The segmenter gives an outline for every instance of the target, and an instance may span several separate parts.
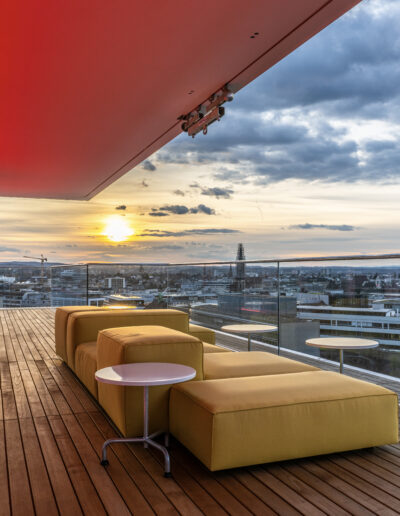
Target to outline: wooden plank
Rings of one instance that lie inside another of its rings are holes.
[[[62,419],[82,461],[86,468],[107,512],[117,514],[120,516],[129,516],[131,513],[109,476],[105,468],[100,465],[98,456],[88,440],[82,429],[76,419],[74,415],[63,415]]]
[[[47,389],[51,396],[53,400],[59,414],[68,414],[72,413],[71,408],[54,378],[43,360],[35,361],[35,364],[42,377]]]
[[[3,411],[3,416],[4,420],[17,419],[17,412],[14,394],[12,384],[11,375],[8,363],[1,362],[0,365],[0,384],[2,397]]]
[[[188,498],[182,489],[178,486],[174,480],[164,478],[162,474],[162,468],[158,462],[154,460],[147,450],[145,450],[140,446],[132,446],[116,445],[111,447],[114,453],[131,477],[153,509],[157,512],[157,508],[163,509],[163,505],[167,502],[168,507],[171,502],[181,514],[190,514],[197,515],[199,511],[195,504]],[[96,445],[99,450],[103,441],[116,436],[116,432],[102,413],[90,413],[90,417],[94,422],[101,433],[97,436],[92,433],[93,441]],[[136,456],[142,449],[148,460],[141,460]],[[82,415],[78,416],[82,424]]]
[[[4,421],[0,421],[0,501],[1,499],[0,508],[0,516],[7,516],[11,514],[10,502],[9,495],[9,488],[7,462],[6,448],[5,435],[5,425]]]
[[[49,479],[32,419],[24,419],[20,428],[21,432],[25,458],[27,466],[34,506],[37,514],[44,514],[47,516],[58,514],[58,511]]]
[[[289,500],[283,498],[273,490],[250,473],[246,467],[235,471],[234,474],[241,484],[258,497],[269,507],[278,514],[282,514],[289,516],[301,514],[301,512],[291,505]]]
[[[110,463],[106,470],[112,480],[131,511],[136,511],[142,515],[153,514],[153,510],[158,514],[157,508],[159,499],[162,510],[161,514],[171,514],[172,507],[167,499],[159,496],[160,491],[157,485],[150,481],[143,490],[138,488],[138,484],[142,479],[142,488],[144,483],[142,477],[144,472],[135,468],[134,474],[130,475],[127,458],[131,455],[125,445],[116,445],[109,448],[108,454]],[[105,439],[88,414],[77,414],[77,419],[96,453],[98,463],[100,460],[101,449]],[[123,465],[118,459],[113,450],[122,451],[123,459]],[[145,496],[146,494],[150,496],[153,505],[148,504]]]
[[[17,411],[19,419],[27,418],[31,418],[31,413],[29,405],[21,375],[19,367],[17,362],[11,362],[9,365],[13,392]]]
[[[355,516],[372,516],[374,513],[369,510],[367,505],[362,506],[346,494],[352,489],[350,485],[345,483],[336,481],[332,474],[307,461],[299,461],[299,463],[293,462],[284,465],[284,470],[289,471],[299,479],[313,488],[326,498],[332,500],[336,505],[341,507],[345,512],[349,512]],[[339,510],[334,513],[340,514]]]
[[[234,496],[218,482],[216,475],[207,470],[201,463],[190,454],[185,451],[183,447],[179,446],[174,446],[171,453],[173,459],[172,464],[172,472],[174,476],[178,465],[183,469],[184,474],[192,476],[214,499],[218,500],[218,502],[229,514],[246,515],[251,514],[249,510]]]
[[[249,469],[256,478],[266,485],[282,498],[287,500],[298,510],[302,513],[308,516],[320,516],[326,514],[307,500],[294,489],[283,481],[271,474],[268,470],[261,467],[253,467]]]
[[[81,460],[61,418],[53,416],[49,418],[49,423],[51,428],[66,469],[85,516],[100,516],[106,513],[105,509]]]
[[[345,469],[334,463],[330,460],[322,459],[314,459],[313,462],[324,471],[327,471],[333,474],[336,482],[344,481],[347,485],[345,488],[348,495],[359,501],[360,505],[365,506],[371,510],[378,514],[389,514],[391,515],[400,513],[400,501],[394,498],[352,472]],[[389,507],[394,510],[392,511]]]
[[[5,435],[7,454],[7,464],[8,470],[11,505],[12,514],[28,516],[34,515],[34,511],[28,475],[23,449],[18,421],[16,419],[5,421]]]
[[[60,454],[54,437],[46,417],[35,418],[34,422],[36,430],[41,447],[43,456],[52,486],[57,504],[59,509],[62,514],[74,516],[78,514],[82,514],[82,511]]]
[[[374,469],[370,468],[369,470],[364,468],[350,460],[346,457],[338,455],[328,457],[331,461],[368,482],[373,486],[378,487],[380,491],[378,499],[384,503],[384,500],[387,494],[400,500],[400,491],[398,487],[385,480],[375,473]]]

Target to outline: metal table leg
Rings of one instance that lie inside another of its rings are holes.
[[[339,350],[340,354],[340,374],[343,374],[343,349],[341,349]]]
[[[171,477],[170,464],[170,457],[166,447],[159,444],[152,439],[162,432],[156,432],[150,435],[148,433],[148,397],[149,387],[145,385],[144,390],[143,404],[144,410],[144,426],[143,437],[135,438],[119,438],[109,439],[105,441],[102,447],[102,458],[100,464],[106,467],[109,463],[107,459],[107,448],[110,444],[117,443],[142,443],[146,449],[150,445],[162,452],[164,456],[164,477]],[[166,438],[167,443],[170,438]]]
[[[251,335],[249,332],[248,337],[248,351],[251,351]]]

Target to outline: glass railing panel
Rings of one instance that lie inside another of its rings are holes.
[[[358,350],[349,350],[344,353],[344,364],[395,377],[400,377],[400,261],[392,259],[367,260],[350,260],[286,263],[280,265],[280,286],[281,298],[290,310],[285,311],[282,301],[280,309],[280,331],[281,347],[338,362],[338,350],[325,350],[306,346],[305,341],[310,337],[355,337],[375,340],[379,342],[379,348]]]
[[[57,307],[60,306],[88,305],[87,288],[88,277],[87,274],[87,265],[62,265],[51,267],[51,291],[50,296],[51,306]]]
[[[7,266],[0,266],[0,308],[14,308],[33,307],[50,306],[51,302],[50,287],[50,268],[44,263],[42,267],[39,262],[39,265],[31,264],[33,265],[18,264]]]
[[[151,308],[167,308],[167,301],[166,297],[167,285],[167,273],[164,265],[149,265],[145,264],[141,265],[131,264],[90,264],[88,267],[88,303],[95,306],[127,307],[140,309]]]
[[[247,335],[244,328],[242,333],[233,333],[223,328],[229,325],[267,324],[277,326],[278,320],[278,303],[277,299],[278,285],[277,268],[276,264],[244,264],[232,262],[224,265],[211,265],[207,264],[195,265],[172,266],[168,268],[168,306],[189,312],[191,323],[217,330],[217,343],[234,349],[247,350]],[[252,336],[253,345],[252,349],[272,350],[278,346],[278,330]]]

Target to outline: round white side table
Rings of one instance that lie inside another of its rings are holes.
[[[277,326],[264,324],[235,324],[233,325],[227,325],[222,327],[221,330],[232,333],[247,334],[248,340],[248,351],[251,351],[251,335],[277,331]]]
[[[122,386],[138,386],[143,387],[144,425],[143,436],[138,438],[115,438],[106,440],[103,445],[101,465],[105,466],[109,464],[107,458],[107,446],[113,443],[143,443],[145,447],[152,446],[159,450],[163,453],[165,464],[164,474],[167,478],[171,476],[170,467],[170,458],[166,447],[161,445],[153,440],[161,432],[156,432],[150,435],[148,432],[148,399],[149,387],[181,383],[193,379],[196,375],[195,369],[181,364],[167,363],[147,362],[141,363],[123,364],[104,368],[96,371],[95,377],[98,382]]]
[[[306,340],[306,344],[313,347],[317,347],[323,349],[338,349],[340,352],[340,365],[339,370],[342,375],[343,373],[343,351],[345,350],[368,349],[378,347],[379,343],[376,341],[367,339],[359,338],[337,337],[322,337],[318,338],[314,338]]]

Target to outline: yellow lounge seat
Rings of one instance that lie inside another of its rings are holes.
[[[212,471],[217,470],[311,456],[394,443],[398,442],[398,402],[396,394],[382,387],[331,372],[315,371],[287,374],[190,382],[172,387],[170,395],[170,432]]]
[[[208,343],[203,341],[203,350],[205,354],[206,354],[232,353],[232,351],[228,349],[220,347],[220,346]]]
[[[257,376],[277,374],[295,373],[309,371],[319,371],[316,367],[275,355],[267,352],[259,351],[252,352],[236,352],[221,354],[208,353],[204,355],[204,378],[207,380],[212,379],[231,378],[251,376]]]
[[[68,306],[60,307],[56,309],[55,318],[55,343],[56,351],[57,355],[67,362],[66,339],[67,330],[67,326],[68,320],[70,315],[79,312],[83,312],[87,311],[91,312],[100,311],[104,311],[104,308],[100,307],[92,306],[78,306]]]
[[[205,342],[209,344],[215,345],[215,333],[214,331],[204,327],[190,323],[189,322],[189,326],[188,333],[191,335],[196,337],[203,342]]]
[[[98,386],[94,375],[98,368],[97,365],[97,341],[79,344],[76,349],[75,356],[75,372],[78,377],[85,386],[96,399],[98,398]]]
[[[149,325],[145,326],[125,327],[108,329],[100,331],[97,343],[97,369],[119,364],[147,362],[168,362],[177,363],[193,367],[197,373],[195,380],[203,380],[203,353],[202,342],[196,338],[184,333],[165,327]],[[107,384],[98,383],[98,399],[100,403],[119,429],[123,435],[133,437],[143,435],[143,389],[139,387],[125,387]],[[157,387],[151,387],[149,394],[149,418],[150,432],[168,430],[168,405],[170,385]]]

